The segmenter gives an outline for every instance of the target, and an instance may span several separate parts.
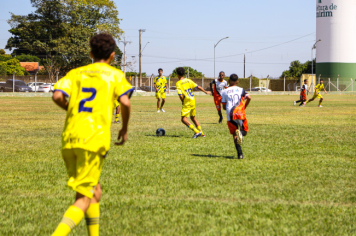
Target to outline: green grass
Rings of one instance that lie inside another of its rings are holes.
[[[356,96],[325,95],[324,108],[318,108],[316,100],[303,108],[293,106],[291,102],[299,96],[253,96],[247,115],[250,131],[243,141],[244,160],[232,159],[237,154],[225,122],[219,125],[212,97],[205,96],[197,97],[197,117],[207,137],[193,140],[191,131],[180,123],[180,103],[178,97],[167,97],[166,113],[157,114],[154,97],[133,97],[128,143],[121,147],[112,147],[103,168],[101,180],[103,191],[101,206],[100,235],[356,235]],[[0,181],[0,235],[50,235],[58,224],[64,212],[74,199],[74,193],[66,187],[66,171],[60,155],[60,139],[65,113],[55,106],[50,98],[0,97],[0,104]],[[81,222],[71,235],[86,235],[85,223]],[[155,130],[160,127],[166,130],[167,137],[155,137]],[[112,145],[120,126],[112,124]]]

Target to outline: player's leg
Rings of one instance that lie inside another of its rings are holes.
[[[100,183],[98,183],[95,189],[93,198],[92,198],[89,206],[86,212],[85,213],[85,218],[88,231],[89,236],[98,236],[99,234],[99,222],[100,212],[99,203],[101,198],[102,192]]]
[[[229,130],[230,130],[230,134],[232,134],[236,150],[237,150],[237,153],[238,159],[243,159],[243,155],[241,145],[240,145],[242,141],[242,135],[240,131],[239,132],[238,124],[236,122],[232,121],[233,122],[229,121],[227,122],[228,126]]]
[[[160,94],[161,93],[157,92],[155,93],[155,97],[157,100],[157,111],[159,114],[160,110],[160,97],[161,99]]]
[[[78,193],[76,195],[76,200],[74,204],[67,209],[60,223],[53,234],[55,236],[67,236],[73,228],[79,224],[84,217],[84,214],[90,206],[92,201],[94,202],[100,200],[101,188],[96,188],[100,177],[103,162],[103,158],[101,155],[81,149],[63,149],[62,153],[67,169],[69,177],[68,186]],[[92,199],[95,193],[100,197],[93,200]],[[97,219],[96,223],[98,228],[99,221]],[[98,209],[98,205],[94,208]],[[98,234],[90,234],[91,236]]]
[[[195,126],[189,123],[191,122],[189,122],[187,117],[190,115],[190,109],[183,108],[182,111],[181,120],[183,124],[184,124],[196,134],[200,133],[199,130],[194,127]]]
[[[214,96],[214,103],[218,112],[219,118],[219,123],[222,123],[223,118],[221,110],[221,97]]]
[[[320,98],[319,103],[319,107],[322,107],[321,104],[323,100],[323,98]]]
[[[166,99],[165,94],[166,93],[162,93],[161,95],[162,101],[160,108],[161,111],[164,112],[165,112],[163,109],[163,107],[165,103],[165,97]]]
[[[205,137],[205,134],[204,134],[200,125],[196,118],[195,113],[194,116],[191,116],[191,119],[200,133],[201,133],[202,137]]]

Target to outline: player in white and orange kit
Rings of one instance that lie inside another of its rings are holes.
[[[218,112],[220,118],[219,119],[219,123],[222,123],[223,118],[221,110],[221,95],[222,91],[228,87],[228,84],[226,80],[224,80],[225,74],[222,70],[219,74],[219,78],[214,80],[210,83],[210,88],[212,95],[214,98],[214,103]]]
[[[237,86],[238,82],[238,77],[236,74],[232,74],[229,79],[229,87],[222,92],[222,99],[223,109],[226,110],[227,118],[227,122],[230,132],[233,136],[234,141],[235,145],[238,155],[238,159],[243,159],[243,155],[242,150],[240,145],[242,144],[243,136],[247,135],[248,129],[248,125],[245,113],[245,110],[249,103],[251,99],[250,95],[242,88]]]

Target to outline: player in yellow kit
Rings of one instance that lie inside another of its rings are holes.
[[[99,181],[104,159],[110,147],[112,113],[114,101],[119,99],[121,105],[122,121],[122,128],[119,132],[117,145],[122,145],[127,139],[127,131],[130,112],[130,104],[129,97],[132,91],[131,86],[124,77],[123,72],[108,65],[115,56],[114,50],[116,46],[114,39],[109,34],[99,34],[90,39],[91,55],[95,63],[72,70],[63,78],[56,83],[54,87],[53,100],[56,104],[67,111],[64,128],[62,135],[62,154],[69,178],[67,185],[76,192],[75,202],[66,211],[60,223],[52,235],[57,236],[66,236],[85,217],[89,236],[99,236],[99,203],[101,196],[101,187]]]
[[[162,112],[160,111],[165,112],[165,110],[163,110],[163,107],[165,103],[166,93],[165,95],[167,88],[167,80],[165,76],[163,76],[163,69],[159,68],[158,70],[159,74],[159,76],[155,77],[154,82],[155,92],[156,92],[155,96],[157,100],[157,113]],[[160,103],[160,99],[162,99],[162,102],[160,106]]]
[[[202,91],[207,94],[211,93],[206,91],[201,87],[199,86],[191,80],[186,78],[184,78],[185,73],[185,69],[181,67],[180,67],[176,69],[179,80],[176,84],[178,95],[179,96],[181,101],[182,101],[182,105],[181,120],[183,124],[187,125],[187,127],[194,131],[195,134],[194,134],[193,138],[196,138],[200,136],[206,137],[202,131],[201,127],[196,118],[196,110],[195,99],[193,91],[194,87]],[[189,122],[187,118],[189,115],[194,124],[195,124],[196,128],[191,124]]]
[[[315,90],[313,98],[309,99],[306,103],[303,104],[303,106],[308,103],[312,101],[316,98],[320,98],[318,107],[322,107],[321,104],[323,100],[323,98],[320,92],[322,91],[320,90],[324,90],[325,94],[327,94],[327,93],[324,87],[323,80],[324,79],[320,79],[320,84],[319,84],[315,86]]]

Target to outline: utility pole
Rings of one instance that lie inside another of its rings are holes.
[[[124,59],[122,66],[124,66],[124,76],[126,79],[126,68],[127,64],[126,59],[126,45],[131,43],[131,41],[126,41],[126,35],[124,38],[124,41],[118,41],[121,42],[124,44],[124,56],[123,61]]]
[[[244,55],[244,79],[245,77],[245,64],[246,58],[244,53]]]
[[[216,78],[215,71],[215,49],[216,47],[219,43],[221,41],[230,37],[226,37],[221,39],[215,44],[214,45],[214,80]]]
[[[142,78],[141,63],[141,58],[142,54],[141,47],[141,36],[142,32],[145,32],[145,29],[139,29],[139,82],[141,87],[142,82]]]

